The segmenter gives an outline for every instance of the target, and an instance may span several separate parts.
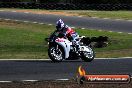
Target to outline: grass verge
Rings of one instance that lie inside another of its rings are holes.
[[[91,17],[105,18],[118,19],[131,20],[132,20],[132,11],[91,11],[87,10],[83,10],[81,11],[66,11],[69,13],[77,14],[82,16]]]
[[[0,20],[0,58],[4,59],[5,58],[12,59],[16,58],[23,59],[37,59],[48,58],[47,51],[47,42],[44,41],[44,38],[48,37],[49,34],[54,31],[55,27],[53,26],[43,25],[30,23],[16,22],[12,21],[8,21]],[[76,30],[80,35],[91,36],[89,37],[102,36],[107,36],[111,39],[110,40],[108,47],[95,49],[96,55],[96,57],[131,57],[132,55],[132,36],[130,33],[129,35],[125,33],[120,34],[118,33],[111,33],[106,31],[88,30],[76,29]]]

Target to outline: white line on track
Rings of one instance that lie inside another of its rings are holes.
[[[12,20],[10,19],[3,19],[7,21]]]
[[[132,33],[128,33],[128,34],[132,34]]]
[[[19,81],[26,82],[36,82],[40,80],[21,80]],[[69,79],[54,79],[57,81],[67,81],[71,79]],[[14,81],[12,81],[0,81],[0,83],[10,83]],[[132,77],[130,77],[131,78],[132,80]]]
[[[20,20],[14,20],[18,22]]]
[[[13,12],[17,12],[15,11],[10,11]]]
[[[49,59],[0,59],[0,61],[52,61]],[[118,58],[94,58],[97,59],[132,59],[132,57],[120,57]],[[76,61],[76,60],[75,59],[75,61]]]
[[[42,25],[45,23],[38,23]]]
[[[80,29],[84,29],[86,28],[82,28]]]
[[[58,81],[68,81],[70,79],[55,79]]]
[[[50,25],[54,25],[52,24],[47,24]]]
[[[121,34],[122,33],[124,32],[117,32]]]
[[[0,81],[0,83],[9,83],[13,81],[11,81]]]
[[[101,32],[102,31],[104,30],[97,30]]]
[[[22,22],[28,23],[30,21],[24,21]]]
[[[108,32],[112,32],[114,31],[110,31]]]
[[[122,19],[114,19],[118,21],[124,20]]]
[[[70,28],[74,28],[76,27],[72,27]]]
[[[0,61],[50,61],[50,59],[0,59]]]
[[[30,23],[30,21],[24,21],[18,20],[14,20],[15,21],[19,21],[27,23]],[[43,24],[45,23],[32,22],[31,23],[37,24],[37,23],[42,25]],[[9,21],[7,20],[12,20],[14,19],[6,19],[0,18],[1,19]],[[120,34],[124,32],[118,32],[116,33],[120,33]],[[54,25],[52,24],[47,24],[50,25]],[[112,31],[107,31],[110,32],[114,32]],[[72,27],[70,28],[74,28],[76,27]],[[82,28],[80,29],[84,29],[86,28]],[[132,33],[128,33],[128,34],[132,34]],[[101,31],[103,30],[98,30]],[[95,17],[94,16],[94,18],[95,18]],[[131,19],[131,21],[132,21],[132,20]]]
[[[130,58],[132,58],[132,57],[121,57],[122,58],[128,59],[127,58],[129,59]]]
[[[39,22],[31,22],[35,24]]]
[[[29,82],[35,82],[39,80],[22,80],[20,81]]]
[[[77,16],[80,17],[84,17],[82,16]]]
[[[102,18],[105,19],[111,19],[109,18]]]
[[[23,12],[27,14],[30,12]]]
[[[107,59],[105,60],[110,59],[132,59],[132,57],[120,57],[116,58],[94,58],[97,59]]]
[[[132,22],[132,20],[128,20],[126,21]]]

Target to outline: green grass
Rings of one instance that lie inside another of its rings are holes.
[[[79,32],[79,34],[92,37],[94,36],[98,37],[99,36],[108,36],[109,38],[109,45],[107,47],[103,48],[97,48],[95,49],[96,53],[96,56],[99,57],[110,57],[108,58],[115,57],[127,57],[132,56],[132,34],[130,35],[129,35],[126,33],[119,34],[119,33],[114,32],[110,33],[112,32],[103,31],[99,32],[101,31],[91,30],[77,30],[75,31]]]
[[[11,59],[9,58],[31,59],[37,59],[48,58],[47,51],[47,46],[48,48],[47,42],[44,41],[44,38],[48,37],[49,34],[54,31],[55,27],[53,26],[44,25],[29,23],[16,22],[10,21],[6,21],[0,20],[0,58],[6,58]],[[76,29],[77,32],[81,35],[89,36],[91,37],[96,36],[100,36],[100,35],[104,36],[108,36],[110,39],[110,41],[108,47],[95,49],[96,53],[96,57],[128,57],[132,56],[132,35],[130,35],[123,33],[122,34],[116,33],[112,33],[105,31],[99,32],[101,31],[91,30],[86,30]]]
[[[0,23],[0,58],[47,58],[47,44],[48,43],[44,42],[44,38],[46,38],[49,34],[49,33],[53,31],[54,28],[50,26],[45,25],[41,25],[26,23],[22,23],[18,22],[20,23],[10,22],[12,21],[8,22],[2,21]]]

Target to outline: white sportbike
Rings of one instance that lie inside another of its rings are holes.
[[[78,40],[78,44],[80,44],[76,46],[72,44],[71,40],[70,42],[67,38],[65,38],[59,34],[60,33],[56,31],[52,34],[51,34],[49,38],[46,38],[46,42],[47,40],[49,45],[48,50],[48,54],[50,59],[54,62],[60,62],[64,60],[74,60],[81,59],[85,61],[86,62],[90,62],[94,59],[95,55],[93,50],[90,46],[86,45],[82,42],[81,43],[81,39],[84,37],[79,37]]]

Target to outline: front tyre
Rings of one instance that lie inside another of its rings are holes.
[[[62,48],[60,47],[57,48],[53,46],[51,46],[50,48],[49,46],[48,53],[48,54],[50,58],[53,62],[61,62],[64,58],[64,53]]]
[[[90,51],[92,52],[83,51],[81,54],[82,61],[83,60],[86,62],[90,62],[95,58],[95,54],[93,50],[90,48]]]

